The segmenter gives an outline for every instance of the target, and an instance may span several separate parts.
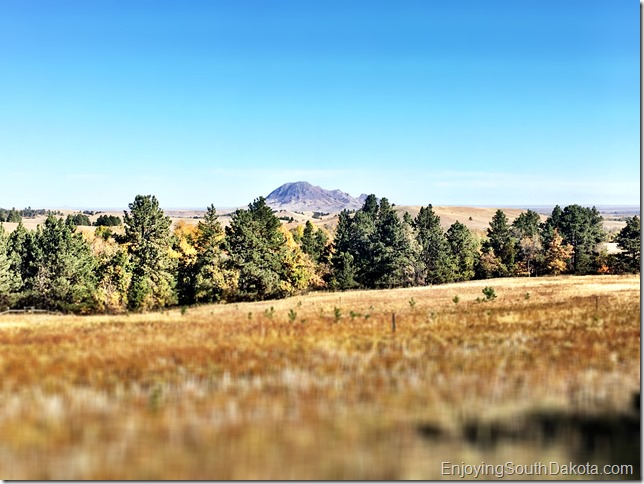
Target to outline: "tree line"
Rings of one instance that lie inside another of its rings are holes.
[[[457,221],[444,231],[431,205],[422,208],[414,219],[407,212],[400,218],[386,198],[367,197],[361,210],[341,212],[334,236],[310,223],[287,231],[262,197],[231,215],[230,226],[223,227],[212,204],[196,226],[179,222],[174,229],[153,195],[138,195],[124,214],[122,231],[115,232],[109,224],[100,225],[91,233],[77,231],[78,217],[58,218],[52,214],[36,230],[28,231],[21,223],[10,235],[0,228],[0,308],[32,306],[45,309],[79,313],[141,311],[181,305],[281,298],[313,289],[397,288],[497,277],[640,272],[640,219],[632,216],[615,239],[622,253],[610,255],[597,247],[606,237],[598,210],[574,205],[555,209],[543,224],[538,214],[528,209],[510,223],[502,210],[496,212],[484,237],[476,234]]]
[[[39,215],[47,215],[51,214],[55,215],[59,215],[61,211],[54,211],[42,209],[33,209],[30,207],[24,208],[26,209],[19,210],[15,208],[9,209],[0,208],[0,222],[10,222],[17,223],[21,222],[23,217],[28,218],[33,218]]]

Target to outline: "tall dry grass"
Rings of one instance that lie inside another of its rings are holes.
[[[440,461],[525,460],[570,459],[566,441],[544,446],[524,441],[487,448],[464,439],[463,426],[468,422],[511,421],[533,411],[554,411],[593,415],[622,412],[629,407],[640,380],[640,323],[639,276],[605,276],[478,281],[426,288],[310,294],[279,301],[198,307],[151,314],[112,316],[0,316],[0,476],[5,479],[337,479],[440,478]],[[490,302],[476,302],[486,284],[494,287],[498,297]],[[430,441],[421,435],[424,429],[437,429],[442,438]]]

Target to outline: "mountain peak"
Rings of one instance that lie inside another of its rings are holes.
[[[331,213],[340,211],[344,209],[358,209],[362,207],[362,201],[338,189],[332,190],[327,190],[304,181],[286,183],[271,192],[266,199],[267,204],[273,208],[278,209],[284,209],[294,211],[318,211]]]

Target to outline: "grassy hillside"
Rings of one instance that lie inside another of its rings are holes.
[[[638,416],[631,410],[640,379],[640,279],[636,276],[594,276],[477,281],[443,286],[393,290],[313,294],[279,301],[201,307],[129,316],[0,315],[0,473],[4,479],[372,479],[441,478],[441,462],[556,462],[639,463]],[[477,303],[486,284],[494,287],[497,299]],[[595,427],[605,429],[599,437],[592,432]]]

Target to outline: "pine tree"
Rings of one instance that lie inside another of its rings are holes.
[[[626,225],[618,234],[615,239],[619,248],[623,250],[617,257],[626,271],[635,273],[640,272],[641,258],[641,228],[640,219],[636,216],[626,219]]]
[[[423,279],[426,284],[437,284],[450,282],[456,279],[456,264],[452,256],[452,252],[447,239],[440,224],[440,217],[434,213],[431,203],[428,207],[422,207],[414,221],[414,226],[420,247],[420,260],[423,265]]]
[[[283,260],[286,254],[285,237],[280,229],[281,223],[266,203],[264,198],[260,197],[248,206],[248,210],[240,209],[236,210],[232,216],[230,225],[225,228],[227,248],[230,254],[229,268],[239,273],[237,297],[242,300],[260,300],[287,296],[287,294],[280,285]]]
[[[324,232],[320,229],[315,229],[311,221],[307,221],[303,230],[300,242],[302,251],[310,256],[313,261],[317,263],[323,262],[323,259],[327,251],[328,238]]]
[[[26,282],[28,301],[39,307],[67,312],[89,312],[93,310],[96,302],[94,297],[96,286],[95,268],[96,264],[90,246],[81,234],[75,232],[72,226],[57,218],[50,214],[43,225],[38,227],[34,237],[34,253],[28,255],[34,260],[34,266],[37,270],[34,276],[29,278]]]
[[[224,251],[224,230],[219,221],[214,205],[209,205],[203,220],[198,222],[194,244],[196,251],[193,282],[194,286],[194,300],[199,303],[218,302],[234,297],[238,280],[238,272],[227,267],[228,254]]]
[[[507,218],[504,212],[499,209],[496,212],[491,221],[487,230],[487,240],[483,245],[483,249],[491,249],[496,257],[500,260],[501,264],[498,276],[506,276],[512,274],[515,268],[516,248],[517,241],[512,234]]]
[[[551,231],[556,227],[564,242],[572,246],[574,251],[570,261],[569,270],[577,274],[586,274],[595,272],[596,267],[594,263],[597,245],[605,239],[605,233],[603,229],[603,219],[595,207],[587,208],[576,205],[569,205],[562,210],[556,206],[551,216],[546,222],[544,229],[544,236],[549,244],[551,236]]]
[[[355,288],[359,286],[356,280],[356,268],[354,258],[351,252],[351,226],[352,220],[347,210],[344,210],[340,213],[333,243],[333,249],[331,257],[331,273],[329,277],[329,286],[335,289],[345,290]]]
[[[391,288],[411,285],[414,280],[414,262],[412,249],[407,238],[401,221],[386,198],[382,198],[379,206],[374,237],[372,242],[373,252],[373,263],[369,287],[384,287]]]
[[[456,267],[455,276],[454,281],[464,281],[472,279],[475,275],[475,269],[478,258],[478,244],[467,227],[457,221],[450,226],[447,232],[447,238]]]
[[[21,221],[14,231],[9,235],[8,246],[13,272],[18,276],[19,284],[18,292],[23,293],[26,288],[27,282],[33,279],[38,271],[37,260],[39,254],[39,250],[35,243],[35,234],[31,231],[27,231]]]
[[[373,220],[375,220],[377,216],[379,207],[377,199],[374,194],[369,194],[366,198],[363,204],[363,206],[360,210],[367,215]]]
[[[9,241],[9,236],[4,232],[4,228],[0,223],[0,310],[11,306],[16,292],[19,288],[20,284],[20,280],[18,275],[14,269],[10,252]]]
[[[540,228],[541,218],[539,214],[531,210],[524,211],[512,222],[512,232],[516,239],[520,240],[526,237],[533,238],[539,234]]]
[[[356,280],[360,286],[373,288],[375,279],[377,278],[374,256],[376,252],[374,245],[376,230],[377,207],[375,214],[370,208],[369,211],[358,210],[353,217],[349,226],[349,243],[348,252],[353,256],[353,264],[355,268]]]
[[[125,231],[124,241],[127,247],[132,269],[132,279],[128,292],[128,304],[130,309],[142,310],[159,308],[175,304],[177,300],[175,292],[174,264],[170,254],[171,244],[170,228],[171,222],[170,218],[166,217],[155,196],[151,195],[136,195],[134,202],[129,204],[130,212],[124,211],[124,219]]]

